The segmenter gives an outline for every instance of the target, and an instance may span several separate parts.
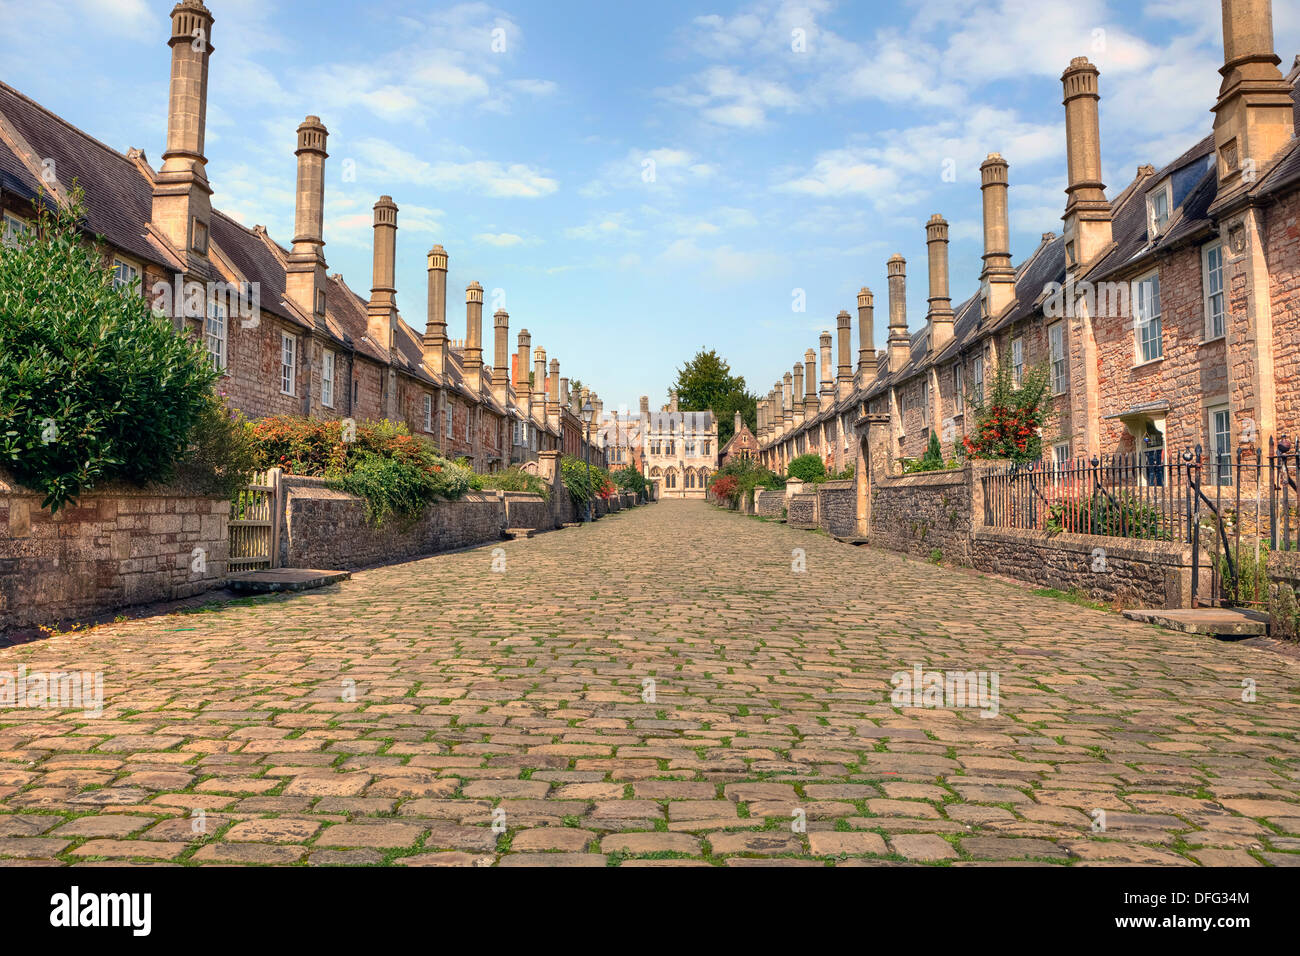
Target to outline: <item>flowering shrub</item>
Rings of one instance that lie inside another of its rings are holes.
[[[1007,459],[1019,462],[1035,461],[1042,456],[1041,430],[1047,415],[1049,372],[1047,363],[1025,370],[1020,387],[1015,386],[1009,361],[999,364],[987,403],[979,396],[967,397],[973,416],[973,431],[961,440],[968,457],[979,459]]]
[[[437,454],[428,442],[411,434],[406,425],[387,421],[356,423],[346,436],[343,423],[276,415],[250,425],[259,468],[281,467],[286,473],[327,478],[331,487],[366,498],[370,518],[378,524],[392,518],[415,519],[433,500],[461,498],[471,487],[472,471]]]
[[[712,494],[719,499],[725,499],[735,504],[739,496],[740,485],[738,479],[732,475],[724,475],[715,478],[710,487]]]
[[[573,501],[580,506],[596,498],[607,498],[618,492],[610,476],[605,470],[594,465],[588,466],[585,460],[566,456],[562,459],[561,466],[562,479]]]

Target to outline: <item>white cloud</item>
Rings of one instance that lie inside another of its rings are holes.
[[[507,248],[522,245],[528,242],[522,236],[511,233],[481,233],[474,236],[475,241],[500,248]]]
[[[685,84],[659,90],[657,94],[669,101],[698,110],[703,119],[713,124],[742,129],[757,129],[767,125],[769,111],[789,112],[801,107],[801,98],[788,85],[760,76],[743,74],[732,68],[719,66],[710,68],[692,78]]]
[[[518,163],[508,164],[486,160],[428,162],[384,140],[372,137],[357,142],[358,172],[369,180],[381,183],[407,183],[445,190],[456,190],[496,198],[539,198],[553,194],[559,187],[559,183],[533,167]]]

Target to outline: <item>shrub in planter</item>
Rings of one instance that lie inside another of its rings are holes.
[[[34,233],[0,252],[0,462],[20,482],[45,494],[42,505],[56,511],[98,483],[117,479],[141,485],[170,478],[190,445],[193,431],[210,407],[211,388],[217,376],[202,347],[166,319],[157,317],[138,290],[113,287],[113,271],[102,251],[86,242],[77,225],[82,217],[81,192],[74,191],[71,208],[50,212],[41,200]]]

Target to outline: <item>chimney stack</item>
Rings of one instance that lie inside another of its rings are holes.
[[[650,414],[649,396],[640,396],[640,413],[643,418]]]
[[[782,404],[780,410],[783,434],[791,431],[793,427],[793,402],[796,396],[795,387],[792,381],[792,373],[788,371],[784,373],[782,385]]]
[[[817,386],[817,356],[814,350],[810,348],[805,352],[805,384],[804,407],[804,422],[808,421],[816,416],[818,409]]]
[[[374,216],[372,287],[368,308],[367,337],[385,351],[392,351],[397,319],[395,295],[395,258],[398,208],[390,196],[382,196],[373,208]]]
[[[524,414],[525,418],[531,418],[532,392],[529,381],[529,360],[531,345],[531,336],[527,329],[521,329],[517,338],[517,352],[515,372],[515,397],[516,405]]]
[[[494,315],[494,357],[492,369],[492,392],[495,398],[504,408],[508,408],[510,370],[509,337],[509,314],[503,309],[498,309]]]
[[[951,305],[949,286],[949,224],[940,214],[933,214],[927,225],[927,239],[929,274],[929,307],[927,319],[929,335],[929,348],[932,353],[938,353],[952,340],[955,315]]]
[[[188,270],[205,277],[210,270],[208,255],[211,214],[210,198],[212,191],[206,177],[205,139],[209,60],[213,48],[211,44],[212,14],[199,0],[182,0],[171,12],[171,60],[167,144],[153,188],[151,219],[154,225],[180,255]]]
[[[796,362],[793,367],[791,398],[791,414],[796,424],[803,421],[802,405],[804,390],[803,382],[804,376],[804,363]]]
[[[473,281],[466,289],[466,307],[467,333],[462,356],[462,363],[467,387],[477,396],[481,392],[483,363],[482,352],[482,317],[484,297],[483,288],[477,281]]]
[[[539,346],[533,351],[534,366],[532,388],[532,412],[534,420],[540,425],[544,426],[546,419],[546,389],[547,355],[545,349]]]
[[[558,431],[560,427],[560,362],[556,359],[551,359],[547,387],[548,392],[547,401],[547,418],[551,427]]]
[[[874,377],[877,364],[874,343],[874,296],[870,289],[864,286],[858,295],[859,331],[860,338],[858,370],[860,387],[866,387]]]
[[[328,157],[326,150],[328,132],[317,116],[308,116],[297,129],[298,145],[296,152],[298,159],[294,240],[286,268],[286,296],[293,301],[304,314],[314,318],[317,327],[323,327],[325,309],[326,263],[323,253],[324,162]]]
[[[766,398],[760,398],[757,403],[757,422],[758,434],[756,436],[761,444],[765,444],[767,437],[767,409],[768,403]]]
[[[909,361],[911,344],[907,323],[906,290],[906,260],[899,254],[894,254],[887,263],[889,310],[888,367],[890,372],[897,372]]]
[[[1295,135],[1295,105],[1288,87],[1278,67],[1281,59],[1275,54],[1271,0],[1222,0],[1224,51],[1223,79],[1214,111],[1214,132],[1220,188],[1219,197],[1242,186],[1249,186]]]
[[[742,413],[738,410],[734,413],[733,432],[734,435],[739,435],[743,424]]]
[[[832,336],[829,331],[823,331],[819,337],[819,343],[821,356],[821,383],[819,399],[819,410],[825,410],[833,404],[835,383],[833,375]]]
[[[1112,242],[1112,212],[1101,177],[1098,69],[1085,57],[1074,57],[1062,77],[1066,118],[1068,184],[1066,209],[1063,217],[1068,269],[1073,270],[1089,265]]]
[[[448,256],[442,245],[435,245],[428,254],[428,290],[426,330],[422,340],[423,364],[440,379],[446,374],[448,346],[446,314],[446,289],[448,265]]]
[[[853,366],[851,350],[851,317],[848,312],[842,310],[837,316],[838,350],[839,358],[836,388],[836,400],[841,400],[848,397],[853,391]]]
[[[1008,195],[1009,184],[1008,175],[1009,165],[999,153],[991,153],[981,166],[985,253],[983,259],[985,264],[981,276],[986,317],[996,317],[1013,301],[1015,294],[1014,284],[1015,276],[1009,248]]]

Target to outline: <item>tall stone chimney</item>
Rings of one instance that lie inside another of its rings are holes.
[[[1074,57],[1062,77],[1066,118],[1068,184],[1066,209],[1063,217],[1068,269],[1072,271],[1088,265],[1112,242],[1112,212],[1101,177],[1098,69],[1085,57]]]
[[[804,411],[803,420],[807,421],[815,417],[818,411],[817,382],[817,356],[815,351],[810,348],[805,352],[805,382]]]
[[[498,309],[494,315],[494,354],[491,387],[494,398],[504,407],[508,407],[510,370],[509,337],[509,314],[503,309]]]
[[[294,240],[286,268],[286,295],[306,316],[313,317],[318,327],[323,327],[325,310],[326,262],[323,253],[324,164],[328,156],[326,149],[328,132],[317,116],[308,116],[297,129],[298,145],[296,152],[298,159]]]
[[[833,337],[829,331],[823,331],[819,337],[821,368],[821,384],[819,396],[819,410],[825,410],[833,404],[835,385],[833,367],[832,345]]]
[[[544,425],[546,420],[546,390],[547,356],[545,349],[539,346],[533,351],[534,365],[532,390],[533,394],[531,411],[534,419],[539,425]]]
[[[473,281],[466,289],[466,338],[462,356],[462,366],[464,370],[466,386],[477,396],[482,386],[483,353],[482,346],[482,317],[484,297],[483,288],[477,281]]]
[[[906,291],[906,260],[900,254],[896,254],[887,261],[889,313],[888,356],[889,372],[897,372],[909,361],[911,345],[907,322]]]
[[[853,365],[851,349],[851,317],[848,312],[842,310],[837,316],[838,354],[839,360],[836,387],[836,399],[841,400],[849,396],[853,389]]]
[[[210,198],[212,190],[206,177],[205,141],[209,59],[212,52],[211,34],[214,18],[200,0],[182,0],[171,12],[171,60],[167,144],[153,188],[151,219],[154,225],[180,255],[189,271],[205,277],[210,269],[208,256],[211,214]]]
[[[757,403],[757,422],[758,434],[756,436],[761,444],[765,444],[767,440],[768,399],[764,398],[760,398]]]
[[[558,430],[560,426],[560,363],[558,359],[551,359],[547,384],[547,402],[546,406],[548,422],[552,428]]]
[[[875,376],[877,364],[874,342],[874,298],[870,288],[863,286],[858,295],[859,333],[860,339],[858,369],[859,387],[866,387]]]
[[[805,369],[804,363],[796,362],[793,366],[791,397],[791,413],[794,424],[803,422],[804,373]]]
[[[397,311],[395,297],[395,263],[398,208],[390,196],[382,196],[373,208],[374,218],[372,288],[367,310],[367,337],[385,351],[392,351],[397,320]]]
[[[1221,197],[1227,192],[1255,182],[1266,166],[1295,136],[1294,100],[1278,66],[1281,59],[1275,54],[1271,0],[1222,0],[1224,51],[1223,79],[1214,111],[1214,132]]]
[[[793,429],[793,402],[797,395],[792,379],[792,373],[788,371],[784,373],[782,385],[782,399],[781,416],[783,433],[787,433]]]
[[[427,368],[440,378],[446,374],[448,346],[446,314],[446,289],[448,265],[448,256],[442,245],[435,245],[428,254],[428,291],[426,328],[422,341],[423,362]]]
[[[991,153],[981,166],[984,231],[984,268],[981,274],[985,307],[984,316],[997,317],[1015,299],[1014,275],[1009,246],[1008,197],[1008,164],[999,153]]]
[[[955,315],[951,305],[949,286],[949,224],[940,214],[934,214],[927,224],[927,242],[929,273],[929,306],[927,318],[929,338],[929,348],[934,354],[940,351],[952,340]]]
[[[515,399],[517,407],[521,410],[526,418],[532,418],[532,391],[529,380],[529,362],[531,346],[531,337],[528,329],[521,329],[517,338],[517,350],[515,373]]]
[[[679,397],[676,390],[672,390],[670,393],[670,412],[675,413],[679,411]]]

